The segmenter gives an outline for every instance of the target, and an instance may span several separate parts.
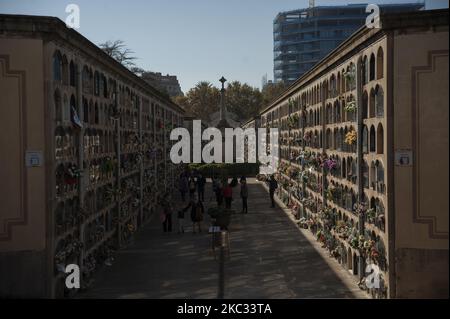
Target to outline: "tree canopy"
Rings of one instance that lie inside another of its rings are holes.
[[[239,121],[244,121],[258,115],[260,110],[274,100],[286,88],[283,83],[272,84],[266,85],[262,91],[247,84],[236,81],[232,81],[227,85],[225,93],[226,104],[229,111],[237,115]],[[176,96],[173,101],[182,107],[193,116],[204,121],[211,121],[210,115],[219,111],[220,99],[220,90],[207,81],[200,81],[196,86],[191,89],[183,96]]]
[[[174,98],[175,103],[176,103],[185,109],[189,113],[199,119],[206,121],[210,120],[209,115],[217,111],[220,101],[220,90],[215,87],[209,82],[205,81],[200,81],[195,87],[191,89],[183,96],[178,96]]]

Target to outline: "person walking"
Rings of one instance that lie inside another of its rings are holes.
[[[223,189],[223,197],[225,200],[225,205],[226,209],[231,209],[232,197],[232,188],[231,184],[228,184],[226,180],[226,185]]]
[[[217,204],[219,206],[221,206],[223,202],[223,190],[222,183],[220,180],[220,178],[216,177],[213,182],[213,191],[215,195]]]
[[[233,186],[233,188],[237,186],[238,185],[238,181],[237,177],[234,176],[231,181],[230,184],[232,188]]]
[[[179,181],[179,187],[178,187],[180,192],[182,201],[185,202],[186,200],[186,193],[188,192],[189,188],[189,182],[187,177],[183,172],[180,176]]]
[[[206,178],[201,174],[199,174],[197,178],[196,185],[197,183],[198,200],[200,201],[204,201],[204,194],[205,190]]]
[[[203,220],[204,211],[204,207],[201,201],[194,202],[196,201],[195,200],[191,201],[191,218],[193,225],[193,234],[196,234],[196,225],[199,233],[202,233],[202,229],[201,225]]]
[[[275,203],[274,196],[275,192],[278,187],[278,184],[274,176],[275,175],[271,175],[270,179],[269,180],[269,191],[271,202],[271,207],[273,208],[275,207]]]
[[[177,213],[178,227],[178,233],[185,233],[185,215],[186,211],[190,208],[190,205],[186,206],[188,207],[182,208],[180,206],[180,208]]]
[[[190,199],[194,199],[196,188],[196,184],[195,180],[193,176],[191,176],[189,180],[189,185],[188,183],[189,189]]]
[[[166,216],[164,208],[163,198],[162,196],[158,196],[157,201],[157,210],[159,213],[160,221],[162,225],[164,233],[165,231],[166,233]]]
[[[244,214],[248,213],[248,207],[247,203],[248,195],[248,188],[245,177],[241,177],[240,182],[241,186],[240,191],[240,196],[242,200],[242,213]]]
[[[163,209],[163,213],[165,217],[164,219],[163,226],[163,231],[166,232],[172,232],[172,216],[173,208],[171,202],[171,201],[168,195],[166,195],[163,200],[163,206],[162,204]]]

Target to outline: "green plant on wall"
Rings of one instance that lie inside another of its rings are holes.
[[[294,115],[288,117],[288,127],[290,128],[294,128],[297,124],[299,120],[299,118],[298,114],[294,114]]]
[[[355,101],[351,101],[347,103],[344,108],[346,112],[355,112],[357,109],[356,103]]]
[[[295,100],[291,98],[288,99],[288,103],[290,110],[291,112],[295,106]]]

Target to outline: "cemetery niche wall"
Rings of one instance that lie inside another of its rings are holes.
[[[172,143],[169,138],[172,127],[183,126],[184,111],[165,96],[108,56],[98,47],[56,18],[0,15],[0,88],[2,93],[1,122],[3,127],[0,145],[3,149],[1,173],[3,180],[1,188],[2,211],[0,217],[0,297],[64,297],[74,292],[65,288],[65,265],[77,264],[81,271],[81,288],[88,288],[98,269],[111,264],[115,251],[127,245],[137,231],[155,215],[157,198],[165,192],[171,192],[181,167],[172,164],[169,154]]]

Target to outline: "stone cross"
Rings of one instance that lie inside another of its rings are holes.
[[[222,120],[226,118],[226,113],[225,98],[224,93],[225,95],[225,90],[224,85],[227,80],[222,76],[219,80],[222,84],[221,92],[220,107],[220,120]]]

